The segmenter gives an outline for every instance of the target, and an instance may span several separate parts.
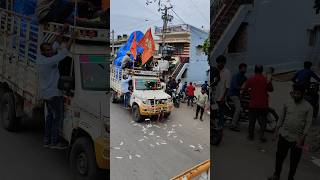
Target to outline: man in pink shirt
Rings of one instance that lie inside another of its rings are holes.
[[[255,125],[257,118],[260,125],[261,132],[260,137],[261,142],[266,142],[266,138],[264,137],[264,133],[266,126],[268,107],[268,92],[272,92],[273,90],[272,84],[267,82],[267,80],[262,73],[263,73],[263,66],[261,65],[256,65],[255,68],[255,75],[248,79],[246,83],[244,88],[245,90],[249,90],[251,98],[250,97],[249,112],[249,134],[248,139],[253,141],[254,137]]]

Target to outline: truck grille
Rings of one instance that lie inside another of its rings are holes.
[[[151,105],[164,104],[166,103],[166,99],[149,99]]]

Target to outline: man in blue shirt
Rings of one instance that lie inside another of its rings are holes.
[[[208,81],[204,81],[206,82],[201,86],[201,89],[204,89],[207,95],[209,95],[209,86]]]
[[[313,78],[317,81],[320,82],[320,79],[316,73],[315,73],[311,70],[312,64],[313,63],[309,61],[305,61],[304,64],[304,69],[301,70],[296,73],[292,79],[293,82],[297,85],[302,86],[306,89],[309,89],[310,83],[311,78]]]
[[[242,62],[239,66],[239,71],[237,74],[233,75],[231,82],[229,92],[228,90],[228,95],[233,102],[235,106],[235,110],[230,128],[231,130],[236,131],[240,131],[239,126],[238,128],[238,123],[240,116],[241,110],[240,95],[240,91],[242,86],[247,79],[247,77],[245,76],[247,69],[247,65],[243,63]]]
[[[59,144],[58,134],[59,124],[61,124],[63,119],[63,99],[61,90],[58,89],[58,84],[60,76],[59,70],[58,66],[60,61],[67,57],[71,46],[75,37],[75,33],[70,39],[67,43],[65,48],[61,48],[60,45],[62,37],[62,33],[58,37],[59,42],[55,42],[53,45],[46,42],[41,44],[40,48],[41,52],[37,59],[37,63],[39,74],[40,96],[44,101],[47,109],[45,127],[44,147],[49,147],[53,149],[62,149],[67,148],[60,143]],[[54,51],[57,50],[57,53]]]

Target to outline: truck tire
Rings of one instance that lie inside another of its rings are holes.
[[[98,166],[97,168],[95,153],[93,147],[93,145],[88,137],[81,137],[75,141],[72,147],[70,154],[70,159],[69,157],[72,172],[74,179],[79,180],[89,180],[98,179],[101,177],[98,177],[99,171]]]
[[[113,91],[111,93],[111,102],[113,103],[117,103],[117,98],[116,93],[117,92]]]
[[[20,118],[17,118],[15,112],[15,106],[14,97],[12,93],[10,92],[6,92],[1,99],[0,108],[1,116],[0,114],[1,122],[2,124],[5,129],[12,132],[17,131],[20,124]]]
[[[133,121],[137,122],[141,122],[142,118],[140,113],[139,106],[137,105],[133,105],[132,112],[132,117]]]

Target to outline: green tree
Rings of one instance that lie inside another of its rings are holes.
[[[209,37],[204,41],[203,46],[203,52],[207,55],[209,55],[210,51],[209,53],[210,49],[209,51],[210,47],[210,38]]]

